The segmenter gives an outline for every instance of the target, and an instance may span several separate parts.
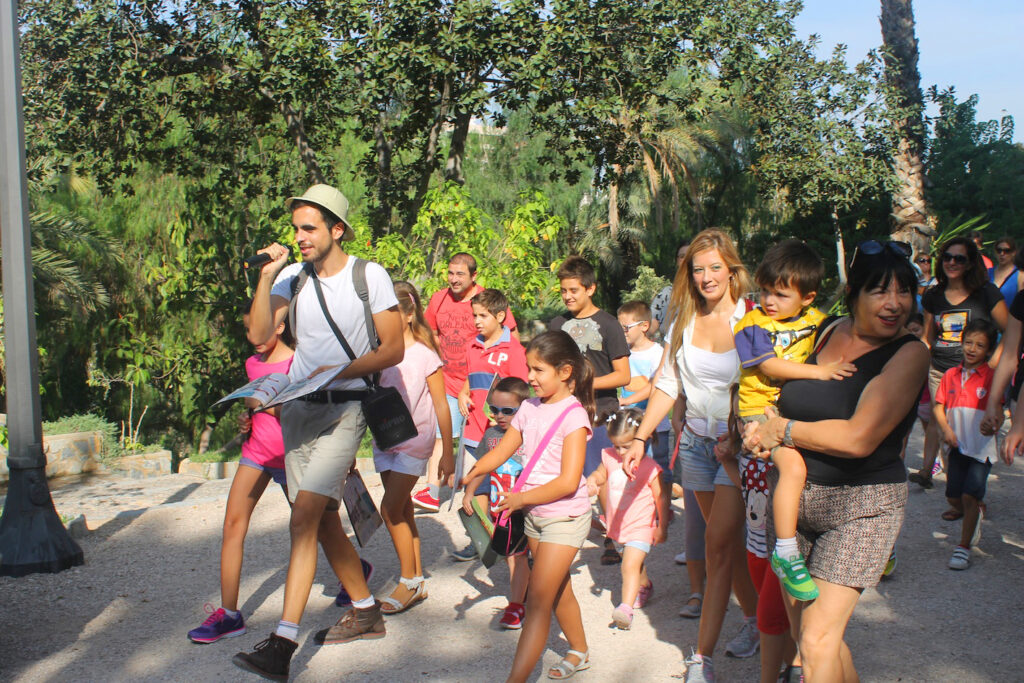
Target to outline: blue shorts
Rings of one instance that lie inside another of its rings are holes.
[[[663,483],[671,484],[672,480],[672,473],[670,467],[670,462],[674,443],[672,443],[671,434],[669,430],[655,432],[655,437],[650,443],[648,447],[648,455],[658,464],[661,469],[660,477]]]
[[[637,541],[629,541],[623,544],[623,548],[631,547],[639,550],[649,555],[652,546],[648,543],[641,541]]]
[[[606,426],[602,425],[598,426],[594,426],[591,439],[587,442],[586,453],[583,476],[587,477],[595,471],[601,464],[601,453],[604,449],[613,447],[608,435]]]
[[[472,495],[478,496],[481,495],[488,496],[490,493],[490,477],[485,476]],[[465,451],[471,456],[476,457],[476,453],[478,446],[472,446],[464,445]]]
[[[987,487],[987,478],[992,467],[992,462],[981,462],[969,456],[964,455],[958,449],[954,448],[949,451],[947,458],[947,481],[945,493],[947,498],[958,499],[963,495],[969,495],[981,502],[984,498]]]
[[[714,491],[715,486],[735,486],[713,453],[714,446],[718,443],[718,438],[699,436],[685,427],[680,442],[679,456],[683,464],[682,487],[697,491]]]
[[[461,435],[464,422],[464,418],[459,410],[458,403],[458,398],[446,394],[446,398],[451,416],[452,426],[452,437],[456,442]],[[440,427],[438,426],[435,433],[435,439],[441,439]]]
[[[284,468],[279,468],[269,467],[258,463],[244,456],[239,459],[239,465],[253,468],[266,473],[271,477],[273,481],[283,487],[286,487],[286,473]]]

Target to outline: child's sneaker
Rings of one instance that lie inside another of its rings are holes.
[[[629,630],[633,619],[633,608],[632,608],[624,603],[622,603],[612,611],[612,620],[615,626],[622,630]]]
[[[239,636],[246,633],[246,628],[240,610],[235,617],[230,617],[223,608],[214,609],[212,604],[207,603],[204,608],[209,616],[200,626],[188,632],[188,638],[193,642],[203,644],[212,643],[222,638]]]
[[[653,582],[652,582],[646,586],[641,586],[634,602],[633,607],[635,609],[643,608],[649,599],[651,594],[653,593]]]
[[[773,552],[770,560],[772,569],[779,578],[786,591],[797,600],[806,601],[812,600],[818,597],[819,592],[817,587],[806,568],[803,556],[799,554],[793,557],[785,558],[780,557],[777,553]]]
[[[684,660],[685,672],[685,683],[714,683],[715,679],[711,657],[704,657],[698,654],[692,654]]]
[[[941,461],[937,458],[933,465],[932,470],[932,477],[942,472],[943,470]]]
[[[951,558],[948,563],[948,568],[955,570],[964,570],[968,568],[970,564],[970,550],[962,546],[957,546],[954,550]]]
[[[461,562],[473,561],[477,559],[477,552],[473,543],[469,543],[464,549],[452,551],[451,555],[456,561]]]
[[[431,491],[429,486],[412,496],[412,502],[414,506],[427,511],[434,512],[438,512],[440,505],[440,501]]]
[[[738,634],[730,640],[725,649],[726,654],[733,657],[742,658],[750,657],[757,653],[760,645],[760,634],[757,628],[756,617],[745,618]]]
[[[525,616],[525,607],[523,604],[510,602],[506,608],[499,622],[502,628],[508,630],[517,630],[521,629],[523,620]]]
[[[884,578],[891,576],[894,572],[896,568],[898,563],[897,556],[894,549],[891,553],[883,571],[882,576]]]
[[[342,607],[346,607],[352,604],[351,598],[342,584],[339,581],[339,591],[335,601],[337,606]],[[364,578],[368,583],[374,572],[374,568],[371,563],[364,559],[360,558]]]

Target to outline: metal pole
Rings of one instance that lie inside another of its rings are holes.
[[[56,572],[84,563],[82,550],[70,537],[55,511],[45,475],[46,457],[43,453],[31,253],[31,243],[25,161],[17,12],[17,0],[0,1],[0,194],[0,220],[3,278],[6,390],[8,415],[10,480],[0,524],[0,575],[19,576],[37,572]]]

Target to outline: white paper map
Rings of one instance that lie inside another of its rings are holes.
[[[305,379],[290,381],[287,375],[282,373],[273,373],[256,379],[219,400],[217,404],[234,399],[245,398],[254,398],[262,410],[320,390],[327,386],[333,379],[348,363],[344,363],[328,367]]]

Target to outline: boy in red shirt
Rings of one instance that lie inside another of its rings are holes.
[[[997,343],[998,331],[992,322],[984,319],[973,319],[964,327],[962,335],[963,364],[948,370],[943,376],[934,398],[934,418],[945,443],[949,446],[946,497],[952,507],[941,516],[947,520],[963,519],[960,542],[948,563],[949,569],[962,570],[970,565],[970,548],[980,540],[980,510],[986,489],[986,481],[996,457],[993,437],[982,435],[981,424],[990,400],[1001,401],[1001,397],[991,395],[993,371],[987,362]]]
[[[474,456],[488,426],[486,403],[491,390],[503,377],[517,377],[526,381],[527,368],[524,348],[504,323],[509,303],[503,293],[495,289],[485,289],[471,298],[474,322],[478,334],[470,344],[466,354],[467,364],[467,377],[458,396],[458,409],[465,418],[462,443],[467,452]],[[471,542],[467,547],[452,553],[457,561],[469,561],[477,558],[475,548]],[[486,497],[489,493],[490,479],[482,476],[472,494]]]
[[[485,402],[492,387],[500,378],[512,376],[526,380],[527,368],[524,348],[504,324],[509,304],[504,294],[497,289],[485,289],[471,299],[474,324],[478,334],[470,343],[466,353],[467,375],[458,397],[459,412],[465,417],[463,437],[463,444],[472,454],[475,450],[488,425]]]

